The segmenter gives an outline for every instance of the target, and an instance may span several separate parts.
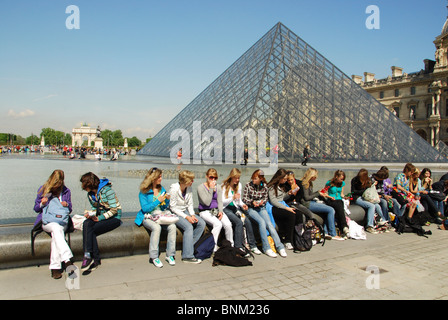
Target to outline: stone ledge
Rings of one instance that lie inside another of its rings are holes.
[[[49,263],[51,241],[51,237],[44,232],[40,233],[36,238],[34,246],[35,256],[31,255],[31,234],[32,224],[25,224],[20,226],[4,227],[0,227],[0,269],[38,265],[44,265]],[[121,227],[97,237],[100,250],[101,257],[106,258],[139,254],[148,254],[150,234],[144,226],[138,227],[134,222],[134,218],[124,218]],[[82,231],[76,230],[70,236],[70,246],[76,261],[81,261],[83,254]],[[160,249],[164,252],[166,245],[166,236],[163,231],[160,242]],[[182,239],[182,233],[178,230],[177,234],[176,247],[181,249]]]
[[[34,244],[35,256],[31,255],[31,230],[34,224],[25,224],[17,226],[0,226],[0,269],[20,267],[45,265],[49,264],[51,237],[44,232],[37,236]],[[138,227],[134,222],[134,218],[122,218],[123,223],[120,227],[112,231],[99,236],[98,243],[102,258],[107,258],[140,254],[148,254],[149,248],[150,233],[144,226]],[[70,246],[76,261],[81,261],[83,254],[82,231],[76,230],[70,236]],[[351,213],[350,218],[354,220],[360,225],[364,225],[365,217],[365,210],[359,206],[354,204],[349,206]],[[160,253],[166,250],[166,232],[162,232],[160,243]],[[178,228],[177,233],[176,246],[177,250],[182,249],[182,234]],[[257,232],[257,227],[253,230]]]

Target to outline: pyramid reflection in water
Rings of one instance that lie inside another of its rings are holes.
[[[202,132],[208,129],[217,129],[224,138],[226,129],[252,129],[256,132],[265,129],[269,140],[270,129],[278,129],[279,160],[289,162],[297,162],[301,157],[304,146],[309,143],[314,161],[380,161],[423,162],[446,161],[434,148],[340,70],[281,23],[278,23],[189,104],[154,137],[138,154],[169,157],[177,151],[178,140],[170,141],[171,134],[177,129],[183,129],[190,138],[190,156],[203,154],[204,148],[210,149],[209,140],[193,143],[193,122],[200,123]]]

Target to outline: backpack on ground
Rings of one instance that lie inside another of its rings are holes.
[[[300,251],[310,251],[314,243],[318,243],[322,242],[322,247],[325,242],[325,238],[323,228],[319,224],[314,221],[314,219],[310,219],[305,223],[300,223],[294,227],[293,238],[292,244],[295,252]]]
[[[215,242],[212,234],[210,233],[206,233],[208,234],[205,234],[198,240],[194,246],[194,254],[195,258],[203,260],[211,257],[213,253],[215,246]]]
[[[244,256],[248,253],[253,257],[253,256],[246,248],[245,253],[240,249],[233,247],[229,241],[224,239],[219,243],[221,244],[219,248],[215,253],[213,258],[213,262],[212,266],[223,265],[238,267],[243,266],[253,266],[252,262]]]
[[[417,235],[427,237],[427,235],[431,235],[432,233],[430,230],[426,231],[423,228],[420,223],[412,219],[410,219],[405,215],[398,217],[399,220],[398,225],[396,231],[398,234],[407,233],[416,233]]]
[[[301,223],[300,224],[294,226],[293,239],[292,243],[294,250],[294,252],[301,251],[310,251],[313,245],[311,235],[311,230],[305,228],[305,224]]]

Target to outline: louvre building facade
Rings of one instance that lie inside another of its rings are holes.
[[[273,141],[278,140],[279,161],[296,162],[301,159],[304,146],[309,143],[313,161],[423,162],[446,161],[432,146],[339,69],[285,26],[279,22],[270,30],[164,127],[139,153],[145,155],[173,157],[182,139],[176,133],[182,132],[189,146],[182,151],[192,158],[202,157],[206,154],[223,153],[221,159],[226,159],[224,153],[237,148],[224,143],[226,130],[240,130],[246,135],[245,144],[251,154],[271,154]],[[217,138],[208,138],[205,132],[221,133],[223,149],[215,149],[210,146],[216,144]],[[203,136],[193,137],[199,126]],[[253,142],[248,132],[258,133]],[[266,139],[259,134],[266,131]],[[239,161],[239,153],[234,160]]]

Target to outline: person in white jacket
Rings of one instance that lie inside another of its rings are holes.
[[[244,252],[245,243],[244,230],[244,226],[246,230],[247,241],[252,252],[259,255],[261,252],[257,247],[252,227],[252,224],[247,216],[243,218],[244,213],[248,208],[246,204],[244,204],[241,198],[242,186],[240,182],[241,172],[238,168],[232,168],[228,177],[224,180],[221,186],[222,192],[223,211],[234,226],[234,247],[240,249]]]
[[[189,263],[199,263],[202,261],[194,257],[194,245],[199,240],[203,233],[205,228],[205,221],[199,216],[194,213],[193,200],[192,185],[194,181],[194,173],[188,170],[184,170],[179,173],[179,182],[175,183],[170,186],[170,210],[179,216],[179,221],[175,224],[183,233],[182,261]]]

